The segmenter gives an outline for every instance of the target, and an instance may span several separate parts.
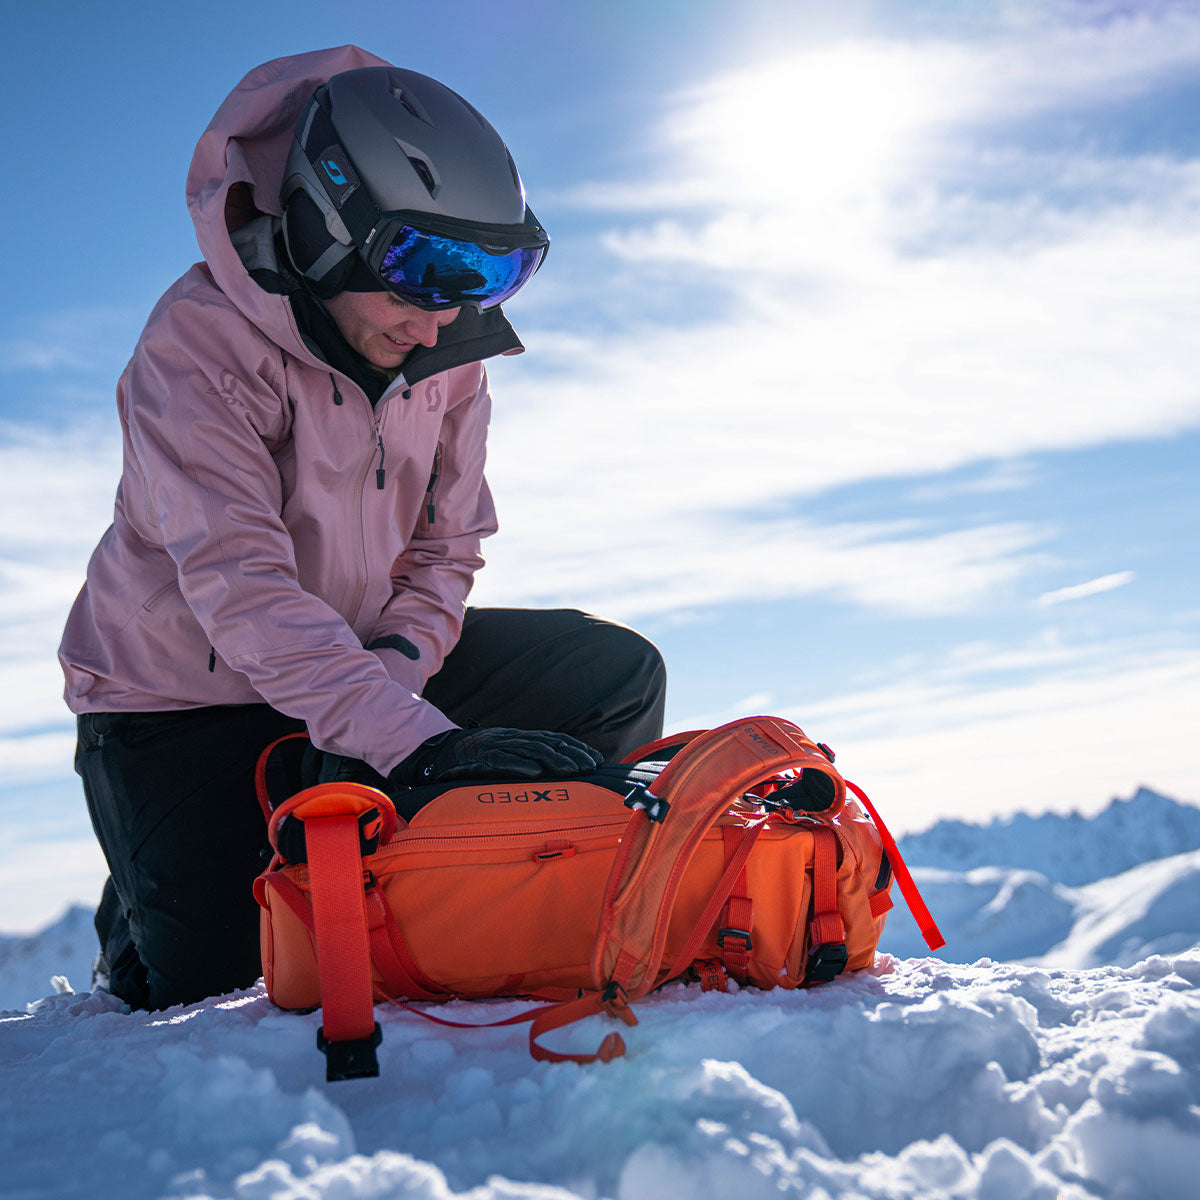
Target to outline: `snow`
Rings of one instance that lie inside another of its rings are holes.
[[[1079,813],[1016,814],[979,825],[943,819],[927,831],[907,836],[899,843],[909,865],[964,870],[984,866],[1009,866],[1033,870],[1059,883],[1076,886],[1113,876],[1141,863],[1190,850],[1200,850],[1200,806],[1181,803],[1142,786],[1129,800],[1114,798],[1104,810],[1087,819]]]
[[[1200,809],[1143,788],[1128,800],[1116,799],[1094,817],[1021,814],[979,825],[944,820],[925,832],[901,839],[901,849],[948,942],[938,956],[966,964],[981,956],[1063,967],[1130,965],[1151,955],[1177,953],[1200,943]],[[890,916],[883,947],[901,957],[925,953],[922,939],[908,911],[899,906]]]
[[[1200,1160],[1200,852],[1173,853],[1121,866],[1115,876],[1068,884],[1050,877],[1031,843],[1027,865],[926,865],[917,874],[945,933],[990,956],[967,963],[901,952],[904,925],[894,916],[874,969],[807,991],[714,993],[675,983],[639,1003],[625,1059],[588,1066],[534,1063],[520,1029],[457,1030],[434,1025],[395,1006],[381,1005],[381,1078],[327,1085],[315,1040],[320,1014],[281,1013],[258,987],[163,1013],[129,1013],[111,995],[48,989],[51,974],[85,987],[94,941],[85,911],[75,908],[38,936],[0,939],[0,1066],[0,1197],[63,1199],[87,1196],[327,1200],[386,1197],[487,1200],[659,1200],[666,1196],[891,1200],[1154,1200],[1192,1195]],[[463,1021],[495,1020],[523,1009],[518,1001],[444,1005],[439,1013]],[[600,1017],[546,1038],[556,1048],[593,1049],[610,1024]],[[1105,844],[1080,819],[1074,849]],[[959,841],[985,840],[987,827],[959,827]]]

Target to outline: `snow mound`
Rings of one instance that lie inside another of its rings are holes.
[[[1200,1165],[1200,952],[1130,966],[1082,971],[881,959],[875,970],[807,991],[715,993],[673,984],[640,1004],[626,1059],[587,1067],[532,1062],[519,1031],[445,1029],[383,1004],[376,1010],[384,1029],[380,1079],[328,1085],[314,1043],[320,1014],[282,1014],[257,989],[162,1013],[127,1013],[111,996],[61,994],[0,1016],[0,1143],[8,1194],[58,1200],[102,1194],[110,1183],[127,1197],[341,1200],[400,1195],[424,1199],[659,1200],[665,1196],[920,1198],[924,1200],[1156,1200],[1189,1195]],[[444,1014],[462,1020],[494,1019],[519,1010],[516,1002],[448,1005]],[[605,1023],[598,1019],[558,1036],[592,1046]]]
[[[959,872],[917,867],[912,873],[948,944],[936,953],[948,961],[968,963],[980,957],[1079,968],[1106,965],[1129,965],[1154,954],[1178,953],[1200,943],[1200,850],[1143,864],[1114,877],[1078,888],[1052,883],[1037,872],[991,867]],[[901,958],[927,953],[914,921],[901,902],[891,913],[879,948]]]
[[[1069,814],[1013,815],[981,825],[943,819],[926,831],[904,837],[898,844],[910,867],[929,867],[961,872],[984,866],[1019,868],[1036,872],[1053,882],[1076,887],[1115,875],[1146,862],[1200,848],[1200,807],[1178,801],[1142,787],[1129,800],[1113,799],[1105,809],[1090,818],[1075,812]]]
[[[72,905],[52,924],[32,935],[0,935],[0,1009],[17,1008],[46,994],[55,976],[66,976],[77,984],[87,986],[98,945],[93,923],[94,910]]]

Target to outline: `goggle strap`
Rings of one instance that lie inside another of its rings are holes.
[[[306,277],[315,281],[321,280],[326,274],[332,270],[350,254],[355,254],[354,246],[348,247],[334,239],[322,254],[313,262],[305,273]]]

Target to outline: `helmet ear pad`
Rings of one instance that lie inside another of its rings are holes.
[[[322,300],[328,300],[345,290],[360,260],[354,246],[344,246],[345,254],[318,277],[310,273],[317,262],[330,248],[339,244],[329,231],[323,213],[305,190],[299,189],[292,193],[285,207],[282,220],[285,245],[293,267],[307,282],[311,290]]]

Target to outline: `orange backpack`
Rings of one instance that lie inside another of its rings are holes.
[[[556,1053],[538,1041],[548,1031],[601,1011],[635,1025],[629,1003],[685,973],[722,989],[727,979],[764,988],[810,986],[871,965],[884,924],[894,874],[932,950],[944,942],[868,797],[835,770],[832,753],[783,718],[755,717],[654,742],[620,764],[568,781],[458,783],[412,789],[399,798],[404,817],[383,792],[357,783],[319,783],[271,809],[266,778],[276,743],[259,760],[259,793],[277,855],[254,887],[262,912],[262,954],[267,995],[283,1009],[324,1009],[318,1037],[330,1080],[378,1074],[374,1002],[522,996],[550,1002],[497,1024],[530,1023],[530,1052],[539,1060],[588,1062],[624,1054],[623,1039],[611,1032],[594,1054]]]

